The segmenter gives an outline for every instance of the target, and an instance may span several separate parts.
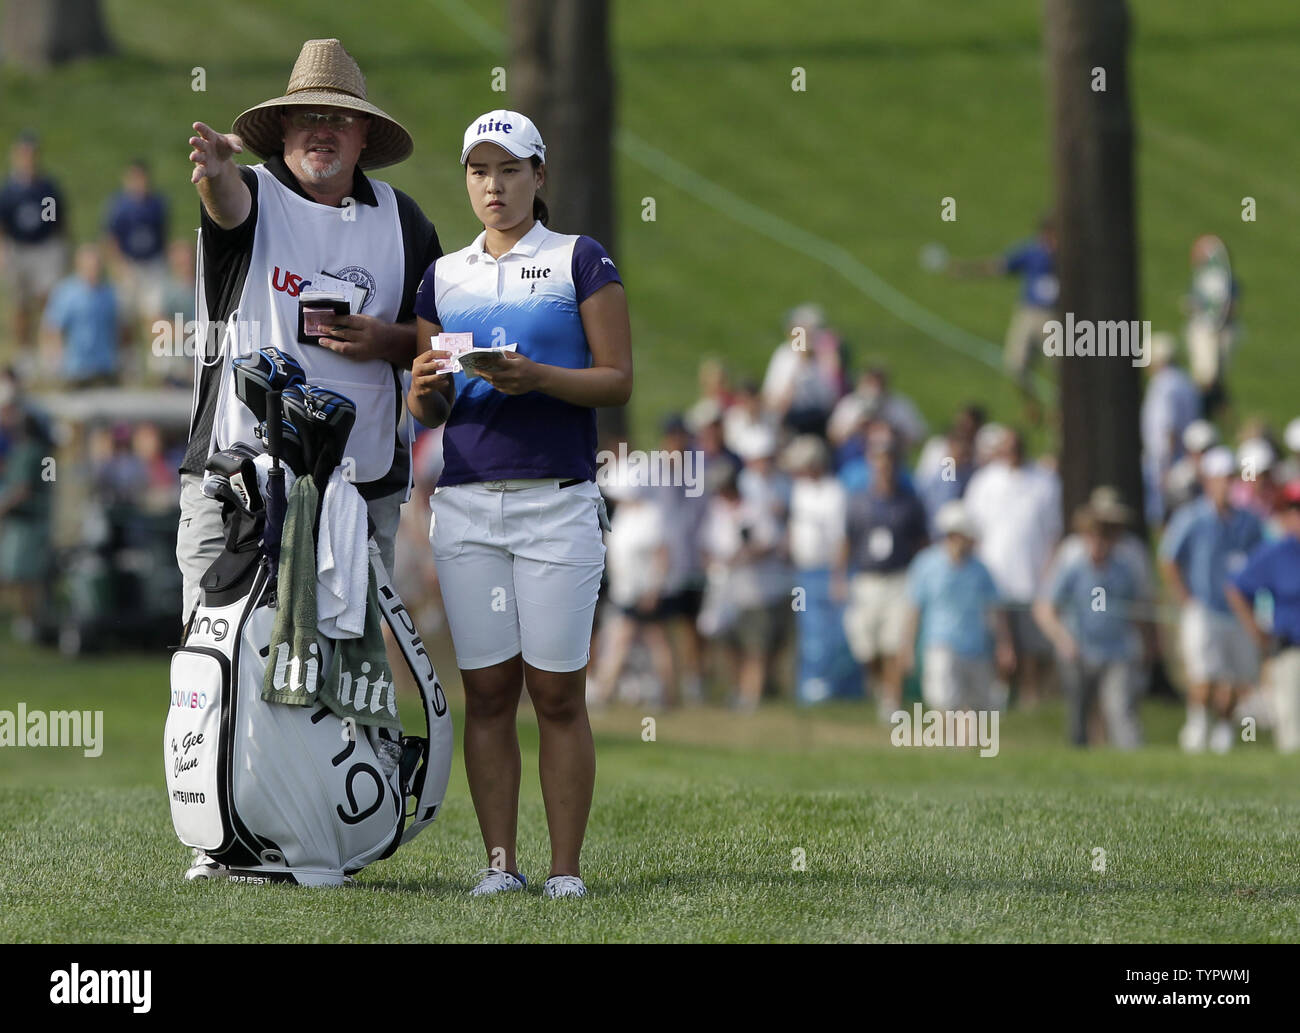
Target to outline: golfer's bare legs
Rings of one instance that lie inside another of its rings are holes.
[[[487,668],[460,671],[466,695],[464,748],[467,777],[490,866],[517,873],[516,841],[521,762],[516,723],[516,717],[523,681],[523,660],[518,656]]]
[[[593,796],[595,775],[595,750],[585,702],[586,667],[570,672],[547,672],[524,664],[525,679],[538,721],[540,751],[539,772],[551,843],[551,875],[580,875],[580,855]]]

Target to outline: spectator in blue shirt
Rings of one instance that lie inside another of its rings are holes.
[[[918,551],[927,544],[928,528],[924,507],[912,489],[901,484],[895,441],[887,434],[874,434],[867,440],[872,473],[870,489],[850,496],[847,507],[847,535],[837,566],[835,595],[842,597],[845,571],[854,571],[848,590],[849,604],[844,615],[844,628],[854,659],[871,675],[878,675],[880,687],[876,698],[884,720],[900,707],[902,692],[902,673],[898,665],[907,568]]]
[[[1032,415],[1039,414],[1030,389],[1030,376],[1036,355],[1042,351],[1044,323],[1057,318],[1059,283],[1057,272],[1057,234],[1054,219],[1047,217],[1040,222],[1038,235],[1033,239],[1014,247],[1001,257],[951,262],[948,269],[955,275],[993,276],[1020,275],[1022,283],[1019,302],[1010,322],[1005,342],[1004,360],[1007,371],[1015,380],[1031,403]]]
[[[1269,664],[1269,678],[1272,687],[1276,745],[1281,752],[1300,751],[1300,482],[1291,481],[1282,490],[1278,517],[1283,537],[1257,546],[1241,569],[1230,577],[1225,593],[1229,605],[1254,642],[1262,650],[1268,642],[1268,634],[1258,622],[1253,605],[1256,596],[1266,591],[1272,598],[1272,636],[1276,641],[1278,651]]]
[[[1188,683],[1188,710],[1186,723],[1180,734],[1180,746],[1189,753],[1203,751],[1208,745],[1217,752],[1227,752],[1235,737],[1230,720],[1236,700],[1255,682],[1260,658],[1245,628],[1234,618],[1225,594],[1227,579],[1245,565],[1248,555],[1263,541],[1263,524],[1253,513],[1233,506],[1228,498],[1237,473],[1233,452],[1224,446],[1208,450],[1201,462],[1203,494],[1175,511],[1160,547],[1160,564],[1172,595],[1182,608],[1180,640]],[[1217,720],[1211,732],[1206,708],[1213,709]]]
[[[922,657],[922,696],[928,707],[944,710],[987,709],[992,708],[993,658],[1006,676],[1016,663],[1009,626],[993,579],[987,568],[973,553],[976,531],[960,500],[945,504],[935,518],[942,541],[920,552],[912,562],[907,575],[900,663],[904,672],[913,669],[918,649]]]
[[[50,298],[44,317],[45,328],[62,339],[60,377],[72,387],[102,386],[114,383],[118,367],[118,340],[121,324],[118,304],[114,287],[105,280],[102,257],[97,246],[88,244],[80,247],[76,254],[76,273],[58,284]]]
[[[13,291],[12,334],[26,365],[33,364],[30,352],[35,343],[37,320],[51,291],[65,271],[66,249],[63,227],[66,214],[58,184],[40,169],[39,141],[29,130],[20,135],[12,148],[10,174],[0,188],[0,266],[5,269],[4,279]]]
[[[1033,614],[1044,634],[1055,647],[1068,709],[1068,735],[1074,746],[1088,745],[1088,718],[1095,702],[1099,704],[1110,743],[1129,750],[1141,744],[1141,729],[1137,706],[1141,692],[1139,665],[1142,658],[1142,643],[1135,620],[1138,605],[1146,603],[1139,574],[1113,550],[1122,528],[1103,520],[1086,505],[1076,514],[1075,525],[1086,546],[1058,562],[1043,593],[1034,603]],[[1150,656],[1153,636],[1149,623],[1142,624]]]
[[[146,327],[162,316],[162,300],[168,274],[166,251],[168,223],[168,213],[165,198],[153,190],[147,164],[138,158],[128,166],[123,178],[123,189],[110,200],[105,223],[106,234],[113,252],[124,318]]]

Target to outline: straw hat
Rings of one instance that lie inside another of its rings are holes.
[[[365,81],[357,63],[346,51],[338,39],[320,39],[304,43],[291,73],[285,95],[262,103],[244,112],[234,121],[233,132],[241,137],[245,147],[264,160],[282,154],[283,132],[280,123],[281,108],[287,106],[332,106],[366,114],[371,117],[367,141],[358,162],[362,169],[374,169],[396,164],[410,156],[414,143],[406,129],[367,99]]]
[[[1090,494],[1087,508],[1098,523],[1111,525],[1126,526],[1130,524],[1134,516],[1132,508],[1125,504],[1117,488],[1109,485],[1102,485],[1094,488]]]

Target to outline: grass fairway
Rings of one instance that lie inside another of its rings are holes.
[[[641,713],[625,708],[597,714],[599,783],[584,865],[593,896],[582,902],[548,902],[538,892],[481,902],[466,897],[481,849],[458,752],[445,812],[413,846],[363,872],[355,888],[339,891],[184,884],[179,877],[186,855],[171,831],[161,769],[160,735],[166,696],[166,666],[157,658],[118,658],[75,665],[9,645],[0,708],[102,708],[105,712],[104,755],[91,760],[70,749],[0,749],[0,939],[7,941],[1047,941],[1285,941],[1300,927],[1299,759],[1278,757],[1266,739],[1225,757],[1182,757],[1171,745],[1179,714],[1151,705],[1145,715],[1153,746],[1133,755],[1067,752],[1060,744],[1060,710],[1054,707],[1003,721],[999,756],[982,760],[972,751],[894,748],[864,708],[843,705],[810,713],[777,707],[747,718],[712,709],[660,717],[656,742],[641,741]],[[525,772],[519,850],[524,871],[541,883],[547,858],[542,807],[536,782],[536,727],[521,717]],[[1106,872],[1092,868],[1097,846],[1106,851]],[[805,871],[794,870],[794,850],[804,851]]]

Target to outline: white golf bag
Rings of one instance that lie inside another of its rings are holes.
[[[173,823],[180,840],[227,867],[230,880],[251,883],[288,882],[316,886],[345,884],[349,875],[392,853],[433,821],[448,785],[453,747],[452,725],[443,691],[414,623],[390,582],[372,537],[368,552],[384,616],[418,685],[427,723],[427,737],[404,736],[341,718],[322,704],[298,706],[263,701],[261,694],[275,612],[273,571],[250,526],[242,539],[234,533],[223,555],[203,579],[204,597],[190,620],[184,644],[171,657],[171,703],[164,733],[166,777]],[[321,670],[329,670],[332,643],[319,635]]]

